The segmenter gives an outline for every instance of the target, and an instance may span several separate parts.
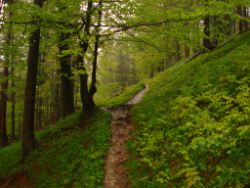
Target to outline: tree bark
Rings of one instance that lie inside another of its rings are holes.
[[[98,53],[99,48],[100,36],[100,30],[102,18],[102,0],[100,0],[99,4],[98,19],[98,23],[96,29],[95,44],[94,48],[94,52],[93,57],[94,55],[92,71],[92,76],[90,88],[89,95],[89,101],[91,110],[95,108],[94,96],[97,91],[96,82],[96,78],[97,66],[99,51]]]
[[[91,113],[91,105],[89,99],[88,80],[88,75],[85,67],[85,63],[84,56],[86,53],[88,49],[89,45],[89,39],[88,39],[90,35],[91,17],[92,12],[93,4],[92,0],[89,0],[88,2],[87,11],[85,19],[84,36],[80,43],[80,47],[82,50],[82,54],[78,56],[77,61],[77,67],[79,71],[80,69],[79,81],[80,79],[80,92],[82,104],[83,113],[87,115]]]
[[[184,56],[186,59],[190,57],[190,46],[189,48],[186,44],[184,47]]]
[[[61,115],[59,114],[61,114],[60,110],[61,108],[61,104],[59,98],[60,100],[60,83],[59,85],[56,81],[54,92],[55,92],[54,99],[54,105],[55,105],[54,107],[56,116],[56,120],[60,120],[59,119]]]
[[[7,48],[7,52],[5,54],[5,60],[3,70],[3,77],[4,79],[2,85],[1,83],[0,102],[0,147],[5,147],[8,141],[7,130],[7,102],[8,98],[7,93],[8,87],[9,67],[11,60],[11,54]],[[6,44],[10,47],[13,39],[12,30],[12,26],[10,23],[8,26],[8,30],[6,40]],[[3,6],[5,3],[9,5],[13,4],[13,0],[7,0],[9,1],[4,0],[6,1],[2,1],[1,8],[2,11]],[[10,11],[8,15],[8,19],[11,19],[13,13]]]
[[[16,128],[15,113],[15,105],[16,107],[15,103],[16,105],[15,93],[12,93],[11,98],[11,136],[14,141],[16,138]],[[14,88],[15,88],[15,84],[14,77],[15,73],[14,69],[14,65],[12,65],[11,74],[12,79],[11,83],[11,87]]]
[[[211,37],[210,32],[210,17],[209,15],[205,17],[204,20],[204,33],[205,37],[203,39],[203,47],[206,49],[204,50],[208,50],[212,49],[212,43],[210,37]]]
[[[89,98],[88,81],[88,76],[87,71],[84,65],[84,59],[82,55],[79,55],[77,58],[78,70],[82,71],[81,72],[79,75],[80,87],[80,94],[82,105],[82,107],[83,113],[87,115],[90,114],[90,107]]]
[[[61,74],[61,97],[62,103],[61,112],[61,116],[64,117],[74,112],[75,111],[74,102],[74,94],[73,81],[71,80],[72,76],[71,65],[70,66],[71,60],[71,55],[65,55],[60,58]],[[64,41],[66,40],[70,37],[69,34],[61,34],[60,38],[60,42],[59,46],[60,54],[62,55],[64,51],[69,49],[69,45]]]
[[[248,16],[248,7],[245,7],[244,5],[243,10],[243,17],[247,18]],[[243,27],[244,31],[248,30],[248,21],[244,20],[243,23]]]
[[[6,65],[4,65],[3,76],[4,80],[1,86],[1,91],[0,108],[0,147],[2,147],[6,146],[8,141],[7,132],[6,124],[7,106],[7,95],[8,81],[8,73],[9,75],[8,66]]]
[[[36,142],[34,134],[34,119],[35,113],[36,91],[37,82],[38,68],[39,54],[40,40],[40,21],[37,25],[35,30],[31,32],[29,44],[28,60],[27,75],[25,92],[24,101],[24,113],[22,131],[22,139],[23,159],[25,160],[28,155],[34,150],[36,146]],[[34,4],[39,6],[41,9],[43,5],[43,0],[34,0]]]
[[[239,26],[239,31],[240,33],[244,31],[244,24],[242,20],[239,20],[239,24],[238,28]],[[237,10],[239,15],[242,16],[243,16],[243,11],[241,10],[243,10],[242,7],[243,6],[238,6]]]
[[[180,45],[178,41],[175,41],[175,46],[176,52],[175,57],[176,57],[175,61],[177,62],[181,60],[180,47]]]

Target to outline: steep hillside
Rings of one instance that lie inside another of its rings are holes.
[[[81,122],[80,113],[74,114],[61,121],[56,124],[37,133],[37,138],[39,142],[40,146],[37,151],[32,154],[25,164],[22,164],[21,159],[21,148],[20,143],[13,144],[5,148],[0,150],[0,187],[5,188],[16,187],[20,188],[39,187],[90,187],[102,187],[104,175],[103,169],[106,153],[109,147],[109,142],[111,135],[111,131],[109,126],[111,118],[109,114],[101,111],[96,113],[96,115],[90,122]]]
[[[128,144],[130,151],[131,159],[128,164],[130,171],[130,176],[133,187],[167,187],[171,188],[178,187],[197,187],[201,188],[218,187],[250,187],[250,152],[250,32],[246,32],[223,46],[207,54],[205,54],[186,64],[180,63],[168,70],[149,82],[150,90],[146,95],[142,103],[133,109],[133,116],[137,127],[131,139]]]

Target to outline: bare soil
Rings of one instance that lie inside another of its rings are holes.
[[[133,129],[133,125],[130,119],[130,115],[129,114],[132,106],[140,102],[148,88],[147,86],[145,89],[140,92],[132,99],[125,105],[109,110],[112,114],[112,120],[111,124],[112,130],[112,135],[111,146],[108,152],[105,164],[104,188],[129,188],[130,186],[126,164],[128,157],[128,153],[126,145],[126,142],[129,138],[130,133]]]
[[[29,179],[25,171],[20,171],[22,172],[19,172],[15,174],[8,177],[4,178],[0,180],[0,187],[3,188],[34,188],[34,186],[30,180]]]

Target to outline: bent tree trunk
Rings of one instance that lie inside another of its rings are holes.
[[[64,117],[74,112],[75,111],[74,102],[74,92],[73,81],[71,80],[72,76],[71,65],[70,66],[71,59],[71,55],[63,55],[63,51],[68,50],[69,48],[69,46],[66,42],[65,44],[65,40],[69,38],[69,35],[67,34],[61,34],[60,38],[60,42],[59,46],[60,54],[62,55],[60,59],[61,73],[61,97],[62,103],[61,116]]]
[[[27,73],[26,84],[24,100],[24,113],[22,131],[22,141],[23,157],[24,159],[34,150],[36,145],[34,133],[34,118],[35,112],[36,90],[37,81],[38,67],[39,56],[40,36],[40,23],[35,30],[31,33],[29,44],[28,61]],[[34,4],[40,6],[38,7],[42,7],[43,3],[43,0],[34,0]]]

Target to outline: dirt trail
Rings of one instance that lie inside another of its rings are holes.
[[[112,114],[112,120],[111,124],[112,128],[112,136],[111,147],[108,152],[105,164],[105,169],[104,188],[126,188],[130,187],[128,179],[128,173],[126,167],[125,167],[128,156],[127,153],[126,142],[129,138],[129,134],[133,128],[133,126],[130,120],[129,113],[132,105],[139,103],[148,89],[148,85],[147,87],[140,92],[132,99],[125,105],[109,110]]]

